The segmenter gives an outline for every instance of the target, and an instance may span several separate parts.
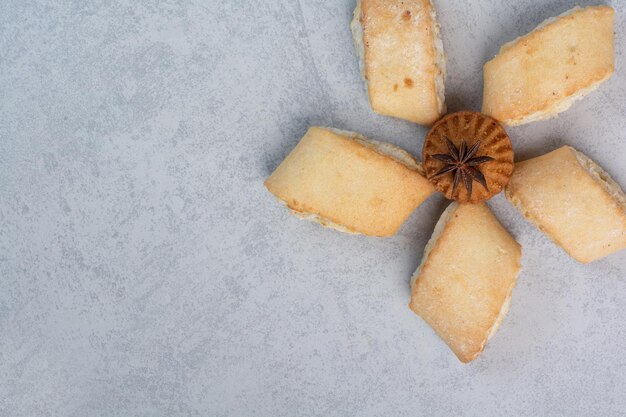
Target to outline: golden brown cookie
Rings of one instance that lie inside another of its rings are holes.
[[[299,143],[265,182],[265,186],[297,216],[346,232],[377,236],[393,236],[407,217],[435,190],[422,174],[421,167],[408,152],[390,144],[370,140],[356,133],[312,126]]]
[[[514,154],[510,140],[504,128],[493,118],[480,113],[464,111],[446,115],[433,126],[427,135],[423,146],[423,165],[427,177],[446,198],[456,200],[462,203],[468,202],[473,203],[484,201],[499,193],[508,182],[513,170]]]
[[[516,279],[521,267],[521,247],[502,226],[491,212],[486,204],[462,204],[452,203],[441,216],[424,252],[423,260],[411,280],[411,310],[424,319],[446,343],[462,362],[469,362],[477,357],[494,334],[507,313]]]
[[[598,165],[585,155],[571,147],[565,146],[541,156],[517,163],[515,171],[505,191],[507,198],[521,211],[524,216],[581,263],[591,262],[626,248],[626,196],[617,183]]]
[[[444,95],[444,83],[446,75],[446,64],[441,37],[434,6],[430,0],[358,0],[351,26],[363,76],[365,80],[371,105],[374,111],[380,114],[401,118],[421,124],[430,125],[434,122],[445,112]]]
[[[503,46],[498,55],[484,65],[484,90],[482,111],[496,118],[506,125],[517,125],[553,117],[566,110],[575,102],[591,92],[611,76],[614,70],[614,10],[608,6],[602,5],[583,8],[577,7],[555,18],[549,19],[531,32]]]

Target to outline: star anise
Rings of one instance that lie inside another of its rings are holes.
[[[481,164],[495,159],[488,156],[482,156],[474,157],[480,146],[480,141],[476,141],[468,150],[466,140],[462,141],[460,148],[457,148],[448,138],[444,137],[450,154],[433,154],[432,157],[444,163],[446,165],[432,176],[434,178],[449,172],[454,172],[454,178],[452,194],[454,194],[462,178],[468,194],[468,198],[471,196],[473,180],[479,182],[488,191],[488,187],[484,176],[476,167]]]

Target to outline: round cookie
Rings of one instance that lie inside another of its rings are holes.
[[[428,179],[434,184],[435,188],[444,194],[448,199],[472,203],[485,201],[502,191],[508,182],[513,171],[514,155],[510,139],[502,126],[493,118],[477,112],[464,111],[446,115],[434,124],[426,137],[422,153],[424,170]]]

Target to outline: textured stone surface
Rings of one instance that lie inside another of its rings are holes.
[[[408,279],[421,258],[423,248],[445,203],[435,195],[417,210],[395,238],[379,239],[340,234],[290,216],[261,185],[311,123],[353,130],[419,152],[426,129],[372,113],[367,103],[348,28],[354,1],[45,1],[3,0],[0,4],[0,416],[347,416],[411,415],[528,416],[624,415],[626,384],[626,252],[589,265],[578,265],[525,221],[500,195],[489,206],[523,246],[523,270],[514,293],[511,311],[481,357],[469,365],[462,365],[424,322],[408,310]],[[482,89],[481,65],[506,42],[577,3],[569,0],[437,0],[448,60],[447,98],[450,110],[479,109]],[[590,155],[626,187],[626,8],[616,0],[616,73],[608,83],[557,119],[509,129],[518,156],[524,159],[569,143]]]

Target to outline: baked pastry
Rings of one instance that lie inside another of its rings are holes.
[[[508,125],[518,125],[552,117],[566,110],[577,100],[588,94],[610,77],[614,70],[614,10],[607,5],[583,8],[577,7],[555,18],[547,20],[530,33],[504,45],[497,56],[484,65],[484,91],[482,112],[490,115]]]
[[[377,236],[389,236],[394,234],[414,209],[435,190],[421,172],[421,167],[409,153],[393,145],[370,140],[356,133],[318,127],[311,127],[299,143],[265,182],[265,186],[296,215],[342,231]]]
[[[512,177],[505,191],[507,198],[521,211],[524,216],[579,262],[586,263],[596,260],[626,247],[626,197],[620,187],[604,170],[585,155],[568,146],[564,146],[545,155],[517,163]]]
[[[513,289],[520,269],[521,247],[499,223],[486,204],[464,204],[452,203],[441,216],[425,249],[422,261],[411,280],[411,299],[409,307],[427,322],[452,350],[461,361],[466,363],[476,358],[482,351],[486,343],[494,334],[507,313]]]
[[[355,42],[355,47],[360,59],[360,67],[367,86],[371,106],[375,112],[408,120],[416,123],[430,125],[445,113],[444,96],[444,82],[446,74],[446,66],[439,26],[433,4],[428,0],[358,0],[351,26]]]
[[[465,111],[446,115],[431,128],[425,139],[422,153],[424,169],[427,177],[446,198],[471,203],[485,201],[501,191],[508,181],[513,169],[514,154],[510,140],[504,128],[493,118],[476,112]]]

